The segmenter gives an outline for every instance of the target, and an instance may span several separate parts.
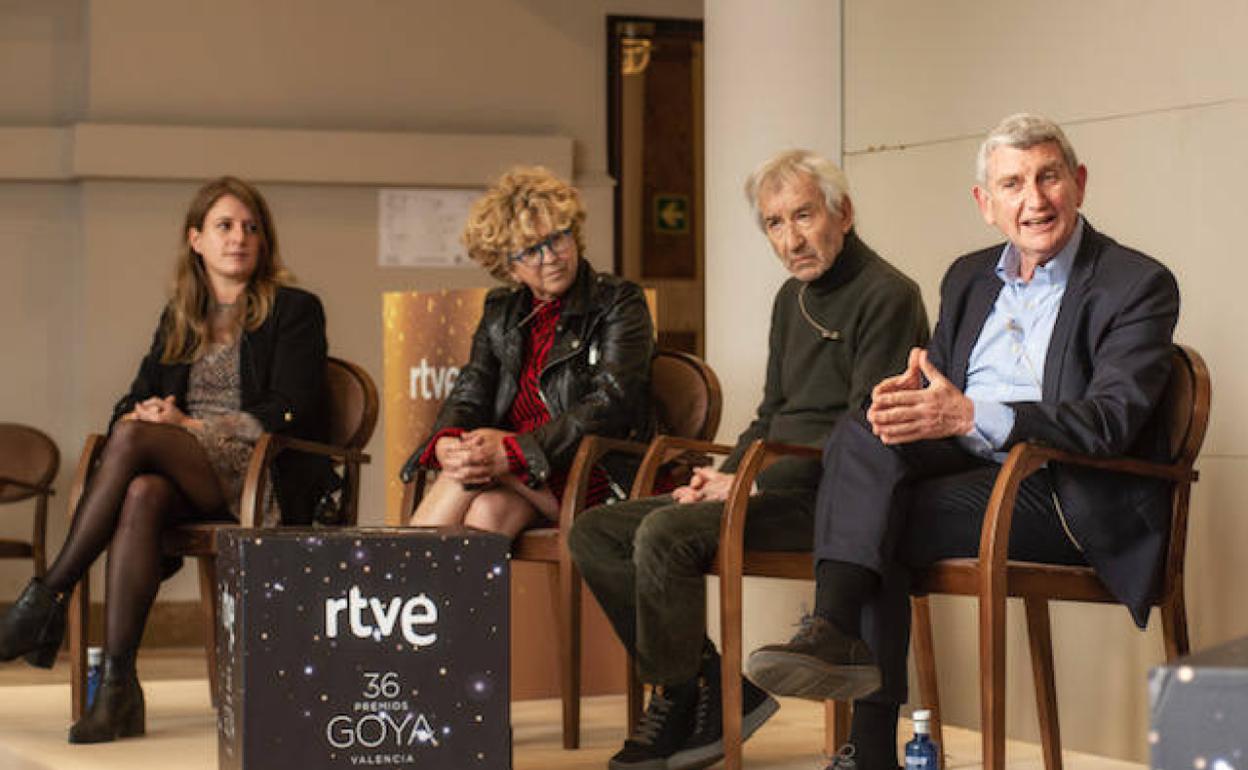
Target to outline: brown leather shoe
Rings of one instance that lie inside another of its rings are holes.
[[[768,645],[760,648],[749,656],[746,673],[756,684],[775,695],[792,696],[815,700],[849,700],[867,695],[880,688],[881,675],[873,655],[865,642],[842,633],[834,624],[821,617],[805,616],[800,631],[787,643]]]

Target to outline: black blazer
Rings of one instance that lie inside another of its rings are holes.
[[[327,391],[326,386],[327,348],[324,311],[316,295],[293,287],[279,287],[270,315],[255,331],[243,333],[240,342],[241,409],[256,417],[265,431],[319,441],[327,436]],[[332,469],[325,459],[286,451],[277,457],[274,484],[285,524],[310,524],[314,505],[331,481]],[[115,405],[109,428],[145,398],[173,395],[179,408],[185,411],[190,364],[164,364],[160,361],[164,346],[164,319],[163,314],[148,351],[129,390]]]
[[[1179,291],[1174,277],[1164,265],[1101,234],[1085,221],[1083,236],[1062,300],[1045,360],[1041,402],[1012,403],[1016,423],[1003,449],[1022,441],[1036,441],[1067,451],[1100,456],[1129,456],[1150,460],[1169,460],[1166,427],[1153,418],[1170,373],[1173,331],[1179,312]],[[1127,605],[1140,627],[1146,624],[1149,604],[1159,587],[1170,514],[1169,484],[1160,481],[1057,464],[1048,470],[1068,525],[1088,560],[1114,595]],[[929,350],[930,360],[960,389],[965,389],[969,357],[1003,285],[994,271],[1002,249],[1000,245],[962,257],[952,265],[942,282],[940,314]]]

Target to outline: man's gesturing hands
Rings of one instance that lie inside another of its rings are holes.
[[[912,348],[906,370],[902,373],[881,381],[872,391],[872,403],[867,412],[867,418],[875,433],[884,444],[901,444],[920,440],[941,438],[969,434],[974,426],[974,404],[930,363],[926,351],[920,348]],[[922,385],[925,377],[927,385]]]

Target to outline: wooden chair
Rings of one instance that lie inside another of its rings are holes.
[[[721,664],[724,764],[725,770],[739,770],[742,766],[742,620],[743,578],[747,576],[815,580],[812,551],[756,551],[744,549],[744,536],[748,501],[756,477],[760,471],[782,456],[821,457],[819,448],[765,442],[758,439],[749,446],[737,468],[726,500],[716,561],[710,573],[720,577]],[[711,455],[728,455],[734,448],[726,445],[660,435],[652,442],[635,480],[632,498],[652,495],[658,468],[674,454],[688,452]],[[848,703],[827,700],[825,704],[825,753],[831,757],[848,737],[850,712]],[[641,685],[635,675],[629,675],[629,733],[635,730],[642,711]]]
[[[59,470],[60,454],[56,444],[46,434],[32,427],[11,423],[0,423],[0,505],[15,503],[35,498],[35,512],[31,541],[26,541],[0,537],[0,559],[32,559],[35,577],[42,577],[46,570],[46,535],[48,498],[54,494],[51,484]]]
[[[647,444],[589,435],[583,439],[570,467],[557,526],[532,528],[522,533],[512,545],[512,560],[544,563],[552,568],[552,594],[558,620],[558,645],[564,749],[576,749],[579,745],[581,645],[581,579],[572,559],[565,540],[574,518],[584,509],[590,471],[607,453],[624,452],[639,456],[645,453]],[[722,391],[715,373],[698,357],[680,351],[661,349],[656,352],[651,371],[651,391],[661,430],[698,438],[712,437],[718,428],[722,405]],[[419,471],[405,487],[401,513],[403,522],[409,520],[424,493],[428,473]]]
[[[933,733],[940,742],[939,705],[928,593],[946,593],[978,597],[979,609],[980,689],[984,767],[988,770],[1005,770],[1005,622],[1007,597],[1020,597],[1024,600],[1045,767],[1049,770],[1061,770],[1061,758],[1048,604],[1051,600],[1118,603],[1090,568],[1008,561],[1007,552],[1014,501],[1021,481],[1049,461],[1166,480],[1172,483],[1170,532],[1161,591],[1155,602],[1160,611],[1167,661],[1188,653],[1189,643],[1184,596],[1184,565],[1190,489],[1199,476],[1193,467],[1203,441],[1209,417],[1211,390],[1209,373],[1202,358],[1191,348],[1175,345],[1171,377],[1157,416],[1170,428],[1171,461],[1159,464],[1130,458],[1106,459],[1072,454],[1034,444],[1017,445],[1011,450],[998,476],[986,510],[978,558],[946,559],[913,576],[914,647],[923,705],[933,711]]]
[[[162,546],[165,555],[173,557],[195,557],[198,563],[201,603],[206,632],[205,646],[212,702],[217,703],[216,666],[217,601],[215,560],[217,531],[229,526],[248,528],[260,526],[268,469],[281,451],[292,450],[326,456],[343,469],[339,524],[353,526],[357,521],[360,465],[371,460],[362,450],[373,434],[379,411],[378,392],[372,379],[364,369],[350,362],[330,357],[328,361],[327,380],[330,408],[328,439],[325,444],[266,432],[256,441],[245,478],[238,523],[208,523],[180,526],[165,533]],[[75,588],[70,600],[68,633],[71,658],[72,710],[74,719],[79,719],[85,706],[86,652],[88,634],[89,572]],[[74,511],[104,445],[105,436],[95,434],[88,436],[70,493],[69,510]]]

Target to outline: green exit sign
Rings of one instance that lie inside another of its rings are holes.
[[[659,193],[654,196],[654,228],[656,233],[672,235],[677,234],[688,234],[690,227],[690,200],[688,195],[669,193]]]

